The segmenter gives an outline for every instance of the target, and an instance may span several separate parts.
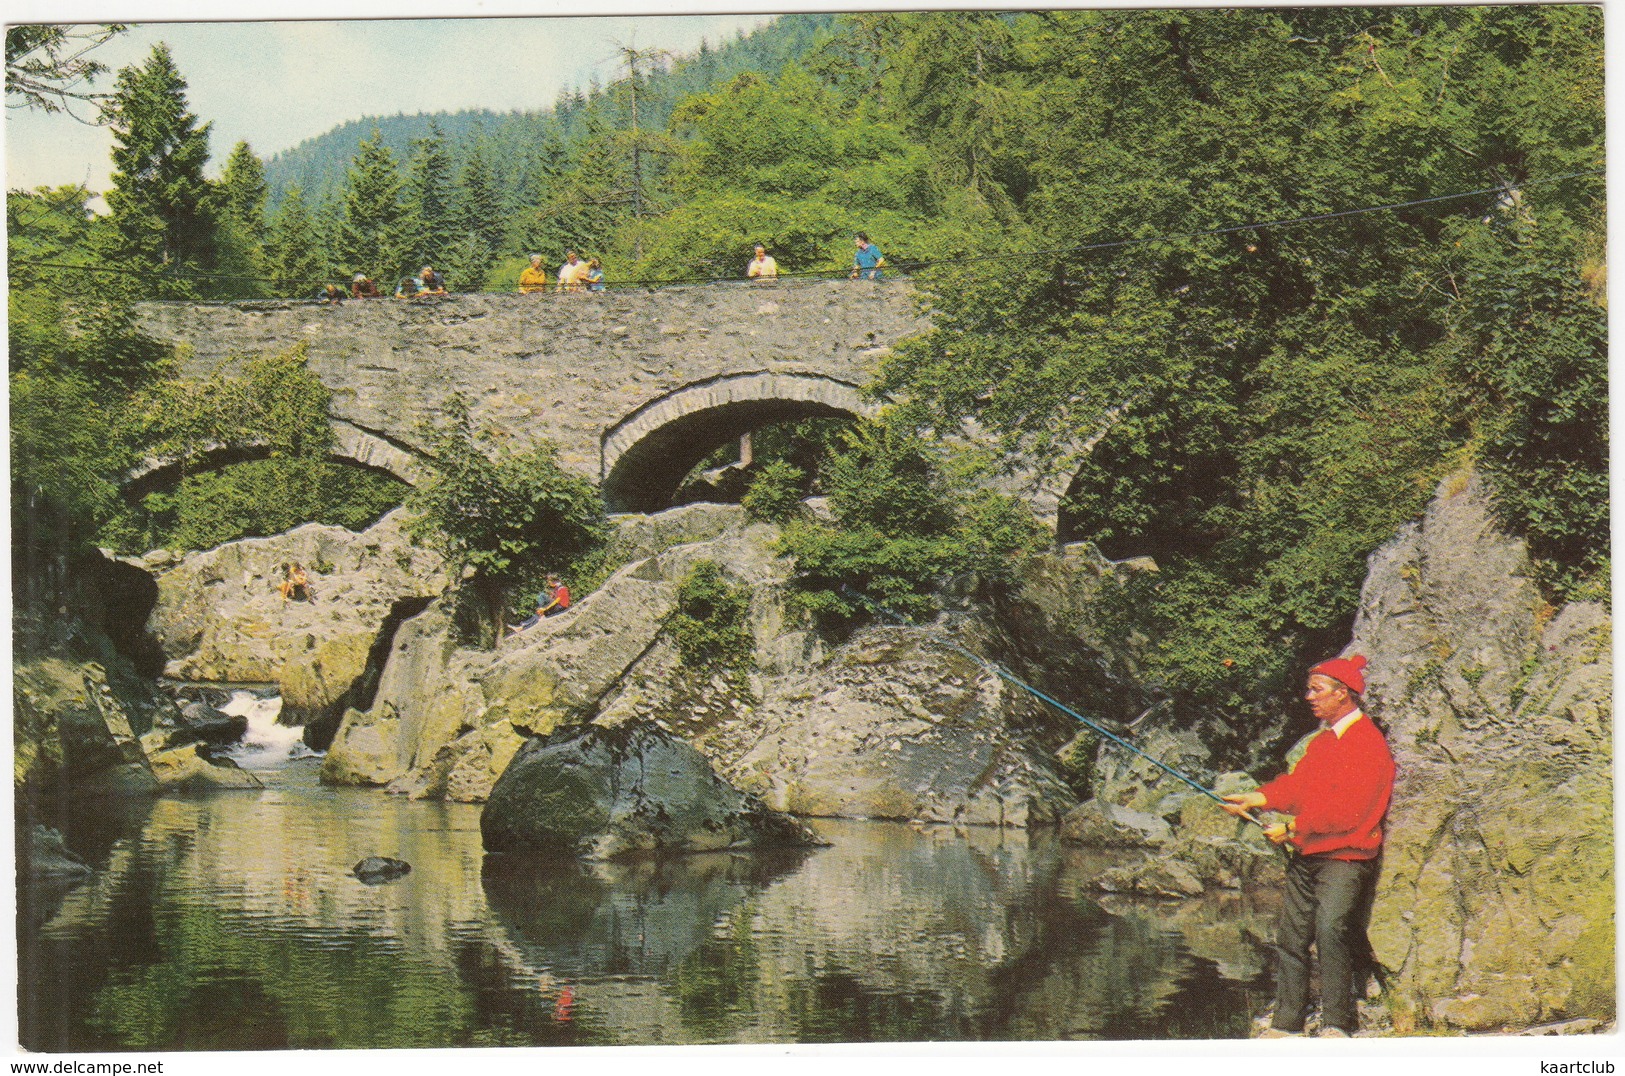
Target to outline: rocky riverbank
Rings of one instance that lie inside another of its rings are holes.
[[[1381,882],[1370,930],[1376,955],[1390,973],[1376,1020],[1397,1033],[1498,1031],[1541,1027],[1588,1031],[1612,1025],[1615,999],[1611,706],[1611,623],[1606,606],[1589,601],[1554,608],[1536,590],[1525,545],[1496,529],[1482,480],[1464,473],[1442,483],[1423,518],[1373,554],[1349,651],[1369,657],[1367,707],[1384,727],[1398,766]],[[1216,887],[1271,883],[1282,865],[1253,828],[1225,817],[1211,802],[1143,762],[1103,751],[1095,797],[1067,817],[1062,836],[1082,843],[1143,849],[1141,859],[1098,877],[1098,888],[1163,897],[1188,897]],[[1188,735],[1164,727],[1145,738],[1147,750],[1191,772],[1211,773],[1205,748]],[[1215,779],[1221,793],[1255,786],[1254,777],[1231,773]]]
[[[1112,712],[1131,712],[1147,694],[1135,681],[1135,642],[1113,646],[1087,629],[1094,579],[1150,565],[1111,566],[1080,550],[1036,560],[994,616],[952,615],[933,628],[871,626],[835,641],[808,630],[786,599],[791,566],[776,554],[777,528],[748,521],[737,506],[702,505],[618,520],[625,566],[572,609],[486,651],[459,644],[443,566],[405,540],[398,513],[362,534],[311,526],[182,558],[159,554],[128,563],[155,574],[158,597],[150,627],[169,672],[222,680],[278,682],[304,715],[338,724],[322,773],[326,782],[378,787],[413,797],[483,803],[523,747],[569,727],[654,728],[688,743],[719,777],[775,812],[1017,827],[1060,823],[1063,840],[1123,850],[1087,884],[1120,900],[1182,900],[1274,885],[1282,860],[1251,828],[1141,760],[1104,748],[1092,764],[1093,797],[1082,805],[1058,756],[1076,729],[941,643],[945,635],[1021,664],[1064,697],[1106,700]],[[1400,1033],[1587,1026],[1612,1019],[1614,995],[1610,618],[1601,603],[1548,606],[1532,583],[1524,546],[1495,530],[1482,483],[1469,473],[1444,482],[1425,516],[1373,555],[1350,648],[1370,658],[1368,705],[1385,727],[1400,769],[1372,938],[1389,975],[1380,1021]],[[247,775],[219,763],[191,715],[154,693],[109,649],[103,664],[31,657],[16,666],[18,790],[63,784],[92,795],[190,787],[252,787]],[[705,561],[750,590],[751,661],[735,671],[687,666],[666,625],[684,577]],[[1134,729],[1145,749],[1229,792],[1272,774],[1220,773],[1199,739],[1160,713]],[[293,559],[316,568],[315,602],[282,602],[277,566]]]

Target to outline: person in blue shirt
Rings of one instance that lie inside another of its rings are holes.
[[[884,256],[880,249],[871,242],[866,234],[860,232],[855,235],[856,249],[851,279],[881,280],[883,278]]]

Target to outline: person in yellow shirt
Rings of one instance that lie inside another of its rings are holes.
[[[522,271],[519,281],[519,292],[523,294],[545,291],[550,280],[547,271],[542,268],[542,256],[538,254],[531,254],[529,267]]]
[[[778,268],[775,259],[767,253],[765,246],[761,244],[757,244],[754,249],[755,257],[747,266],[747,278],[752,280],[767,281],[777,280]]]

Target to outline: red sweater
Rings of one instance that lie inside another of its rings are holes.
[[[1339,738],[1329,726],[1315,736],[1295,768],[1260,788],[1269,809],[1296,816],[1292,841],[1302,853],[1344,860],[1372,859],[1379,853],[1383,837],[1382,824],[1391,796],[1396,767],[1384,738],[1371,719],[1361,714]]]

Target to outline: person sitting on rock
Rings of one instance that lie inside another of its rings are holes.
[[[308,575],[302,565],[293,561],[286,566],[284,579],[278,588],[285,602],[292,600],[313,601],[309,591]]]
[[[393,297],[400,299],[409,299],[414,298],[421,293],[418,278],[408,276],[401,278]]]
[[[343,288],[333,284],[324,284],[317,289],[312,298],[325,304],[340,304],[348,295]]]
[[[560,615],[569,609],[571,601],[569,590],[556,575],[549,575],[546,580],[547,588],[536,596],[536,612],[511,630],[515,632],[524,630],[534,625],[542,618]]]
[[[352,280],[351,287],[351,294],[354,299],[376,298],[381,297],[381,293],[376,283],[362,273],[356,273]]]
[[[447,291],[445,287],[443,275],[433,270],[431,266],[421,268],[419,294],[446,295]]]

